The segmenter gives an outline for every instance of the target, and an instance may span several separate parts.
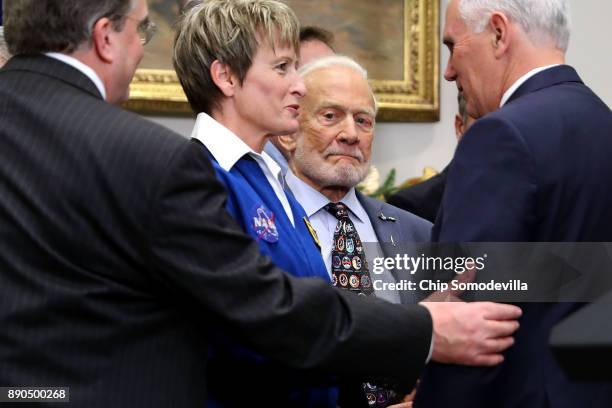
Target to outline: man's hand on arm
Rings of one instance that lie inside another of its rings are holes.
[[[502,352],[514,344],[512,335],[519,327],[518,319],[521,315],[521,309],[516,306],[486,302],[463,303],[459,302],[422,302],[421,304],[429,310],[432,316],[434,341],[433,345],[432,360],[442,363],[450,363],[474,366],[492,366],[503,362]]]

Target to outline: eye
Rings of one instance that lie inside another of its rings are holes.
[[[323,118],[330,121],[334,119],[336,116],[334,112],[326,112],[322,114]]]
[[[366,116],[358,116],[355,118],[355,122],[360,126],[365,129],[371,129],[373,126],[374,120]]]
[[[342,110],[331,108],[324,108],[319,111],[316,117],[319,122],[320,123],[325,126],[334,126],[339,123],[345,118],[345,114]]]
[[[289,64],[286,62],[281,62],[275,66],[275,69],[282,73],[286,73],[289,67]]]

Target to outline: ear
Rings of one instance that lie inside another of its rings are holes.
[[[234,95],[236,88],[239,83],[236,76],[232,72],[230,68],[227,64],[222,63],[218,60],[216,60],[211,64],[210,71],[212,80],[215,84],[225,96],[230,97]]]
[[[510,24],[508,18],[503,13],[497,12],[493,12],[490,18],[490,24],[489,26],[493,34],[492,43],[495,57],[499,58],[507,52],[511,38],[509,30],[510,28]]]
[[[108,18],[105,17],[100,19],[94,24],[92,32],[92,47],[101,60],[107,63],[112,63],[115,58],[113,46],[114,46],[114,34],[117,34],[113,28],[112,23]]]
[[[463,135],[464,131],[464,125],[463,120],[460,114],[456,112],[455,117],[454,125],[455,129],[455,133],[458,141]]]
[[[292,134],[294,135],[285,135],[277,136],[276,142],[280,147],[282,149],[287,152],[288,152],[289,156],[292,156],[296,148],[296,138],[297,134]]]

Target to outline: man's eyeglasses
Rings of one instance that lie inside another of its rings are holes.
[[[147,17],[145,20],[141,21],[133,17],[125,16],[126,18],[138,22],[137,29],[142,45],[145,45],[150,42],[154,35],[157,31],[157,25]]]

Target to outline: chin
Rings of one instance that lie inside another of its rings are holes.
[[[279,127],[282,129],[276,134],[281,135],[287,135],[295,133],[299,130],[299,123],[296,118],[296,120],[287,122],[283,126]]]

